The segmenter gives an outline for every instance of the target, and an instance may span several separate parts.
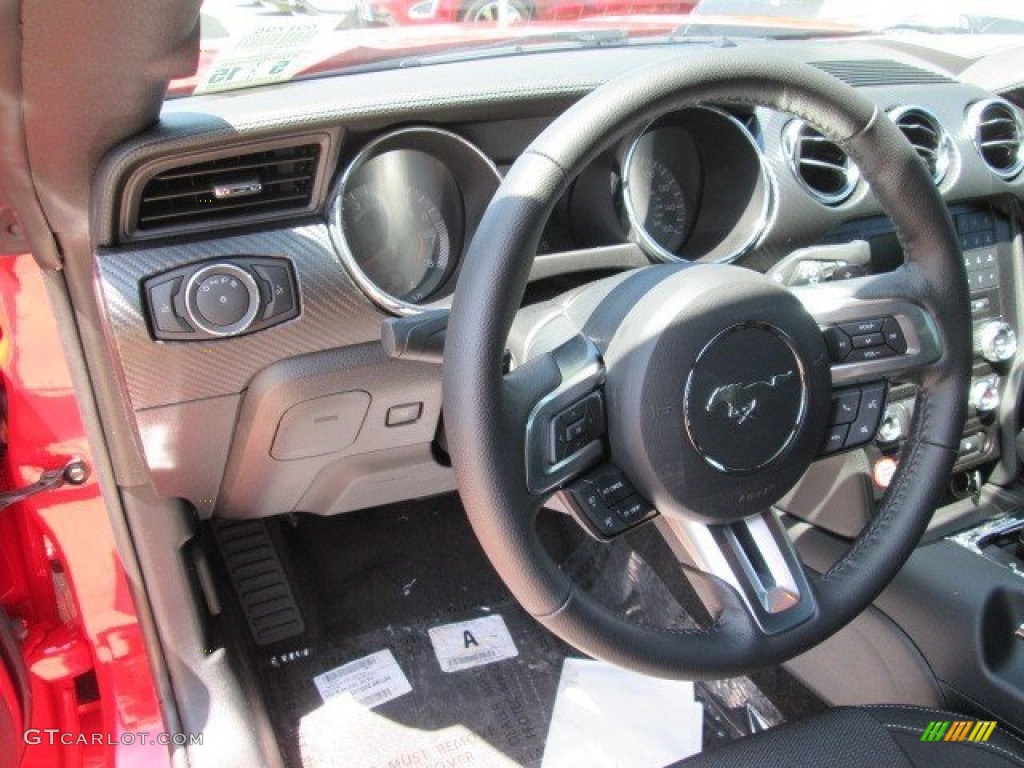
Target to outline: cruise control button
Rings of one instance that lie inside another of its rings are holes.
[[[831,424],[836,425],[848,424],[852,422],[856,419],[860,405],[861,393],[858,389],[833,394],[833,407],[832,411]]]

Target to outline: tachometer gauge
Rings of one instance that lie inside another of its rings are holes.
[[[438,206],[430,197],[412,186],[394,190],[387,184],[368,181],[346,191],[342,203],[343,221],[350,248],[356,254],[362,269],[374,284],[391,296],[410,303],[418,303],[430,298],[448,278],[452,264],[451,244],[448,227]]]
[[[358,151],[341,175],[328,207],[329,232],[343,266],[368,299],[392,315],[407,316],[445,305],[453,293],[463,253],[501,180],[491,159],[459,135],[431,127],[405,127],[373,139]]]

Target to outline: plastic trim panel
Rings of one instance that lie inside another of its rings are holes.
[[[255,373],[277,361],[305,353],[379,340],[382,315],[352,282],[338,260],[325,225],[313,224],[285,229],[158,247],[143,247],[101,251],[97,255],[101,299],[105,304],[112,338],[120,356],[126,386],[134,410],[242,392]],[[303,310],[300,317],[257,333],[206,342],[155,342],[150,334],[139,285],[147,276],[193,262],[242,254],[290,258],[294,267]]]

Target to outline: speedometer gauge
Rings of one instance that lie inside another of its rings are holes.
[[[692,228],[690,197],[694,180],[700,173],[699,164],[689,151],[692,142],[684,131],[674,126],[657,128],[641,135],[631,146],[624,161],[622,194],[626,216],[633,235],[646,250],[665,260],[677,260]]]
[[[373,282],[389,295],[410,303],[418,303],[430,298],[446,280],[452,265],[451,244],[448,227],[436,201],[411,185],[400,189],[390,189],[388,185],[367,181],[345,192],[342,204],[343,221],[350,248],[358,255],[362,269]]]
[[[637,218],[642,221],[644,229],[651,238],[666,251],[676,252],[683,243],[687,229],[688,211],[681,183],[672,171],[663,163],[652,159],[646,166],[638,171],[643,181],[641,190],[633,190],[632,195],[634,208]]]

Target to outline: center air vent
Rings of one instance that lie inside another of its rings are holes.
[[[927,167],[936,184],[941,183],[949,168],[952,156],[952,143],[936,117],[926,110],[918,107],[899,107],[889,113],[892,120],[907,139]]]
[[[1014,107],[1005,101],[992,99],[980,102],[972,106],[968,115],[968,124],[976,147],[987,165],[1001,178],[1008,179],[1017,175],[1024,167],[1024,157],[1021,150],[1022,140],[1022,129],[1020,120]]]
[[[787,125],[784,136],[784,142],[791,169],[796,177],[812,196],[827,205],[836,205],[847,199],[852,193],[859,179],[859,170],[838,144],[825,137],[817,130],[802,120],[795,120]]]
[[[318,140],[299,144],[279,141],[249,148],[246,152],[216,153],[196,162],[162,163],[156,173],[146,176],[132,214],[129,206],[126,230],[128,234],[162,234],[172,231],[207,229],[233,223],[247,223],[310,211],[315,208],[323,145]]]

